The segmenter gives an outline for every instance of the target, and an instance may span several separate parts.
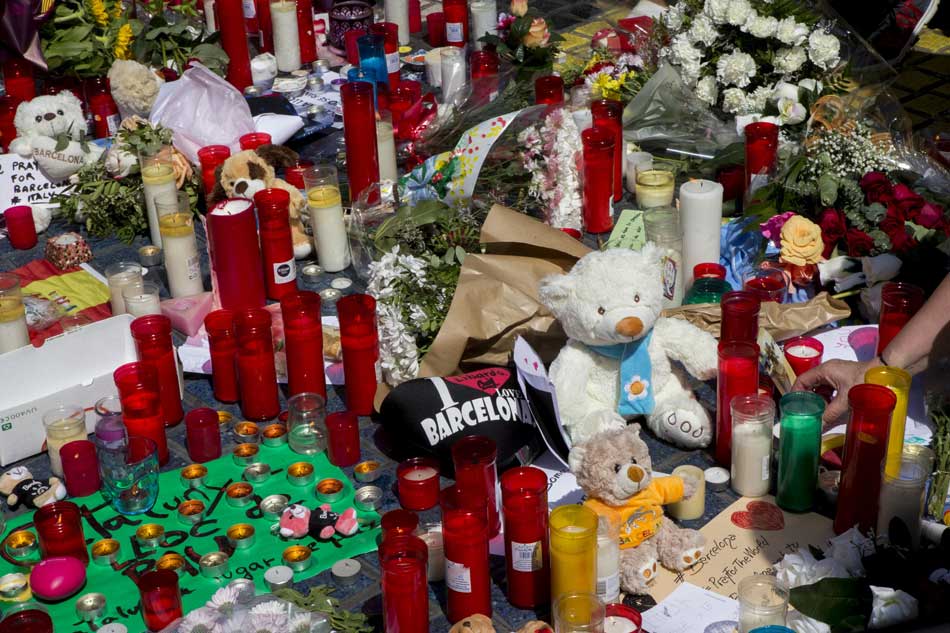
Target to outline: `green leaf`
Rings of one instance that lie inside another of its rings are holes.
[[[923,242],[928,240],[937,234],[936,229],[929,229],[910,221],[906,221],[905,226],[910,229],[912,236],[919,242]]]
[[[70,140],[69,136],[65,133],[60,133],[56,138],[57,142],[54,148],[54,151],[59,152],[63,151],[69,146]]]
[[[819,188],[821,203],[826,206],[833,206],[838,196],[838,181],[836,176],[831,172],[823,172],[819,179]]]
[[[870,615],[872,602],[872,594],[867,582],[863,579],[847,578],[827,578],[811,585],[793,588],[790,593],[790,604],[803,614],[826,623],[835,630],[839,626],[850,626],[856,616],[862,619],[861,626],[865,625]]]
[[[459,264],[463,264],[466,256],[466,251],[460,246],[455,246],[455,255],[457,260]]]

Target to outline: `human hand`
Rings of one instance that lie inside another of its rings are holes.
[[[836,394],[825,410],[823,416],[823,422],[825,427],[832,425],[848,411],[847,395],[851,387],[864,382],[864,376],[867,370],[880,364],[876,358],[870,361],[858,361],[830,360],[806,372],[799,376],[792,387],[792,391],[811,391],[818,387],[829,386],[835,389]]]

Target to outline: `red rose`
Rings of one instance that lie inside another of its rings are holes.
[[[925,199],[905,185],[899,184],[893,188],[893,203],[901,210],[902,215],[905,219],[915,221],[920,210],[926,203]]]
[[[835,246],[846,234],[847,227],[844,215],[841,211],[836,210],[832,208],[827,208],[819,214],[818,224],[821,229],[822,239],[824,244],[823,257],[829,258]]]
[[[886,233],[889,234],[903,229],[905,217],[899,208],[894,204],[889,205],[885,216],[879,224],[879,228]]]
[[[848,256],[853,257],[860,257],[868,255],[873,248],[874,242],[870,235],[856,228],[852,228],[847,230],[845,238]]]
[[[917,246],[917,242],[903,226],[901,229],[888,234],[892,244],[892,250],[894,253],[901,254],[906,252]]]
[[[944,209],[940,206],[927,201],[919,211],[915,220],[916,223],[926,228],[937,228],[942,226],[944,222]]]
[[[878,202],[886,204],[890,201],[893,194],[893,189],[889,179],[883,172],[868,172],[860,181],[860,185],[866,196],[868,204],[872,204]]]

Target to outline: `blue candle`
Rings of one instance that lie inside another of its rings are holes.
[[[388,85],[388,71],[385,54],[384,43],[384,36],[377,34],[369,34],[358,38],[357,40],[360,62],[360,68],[374,75],[377,84],[381,83]]]

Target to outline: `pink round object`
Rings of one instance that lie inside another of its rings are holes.
[[[34,594],[40,598],[52,601],[59,601],[65,599],[74,594],[84,585],[86,578],[86,570],[82,562],[73,557],[51,557],[35,565],[30,575],[30,585]]]

